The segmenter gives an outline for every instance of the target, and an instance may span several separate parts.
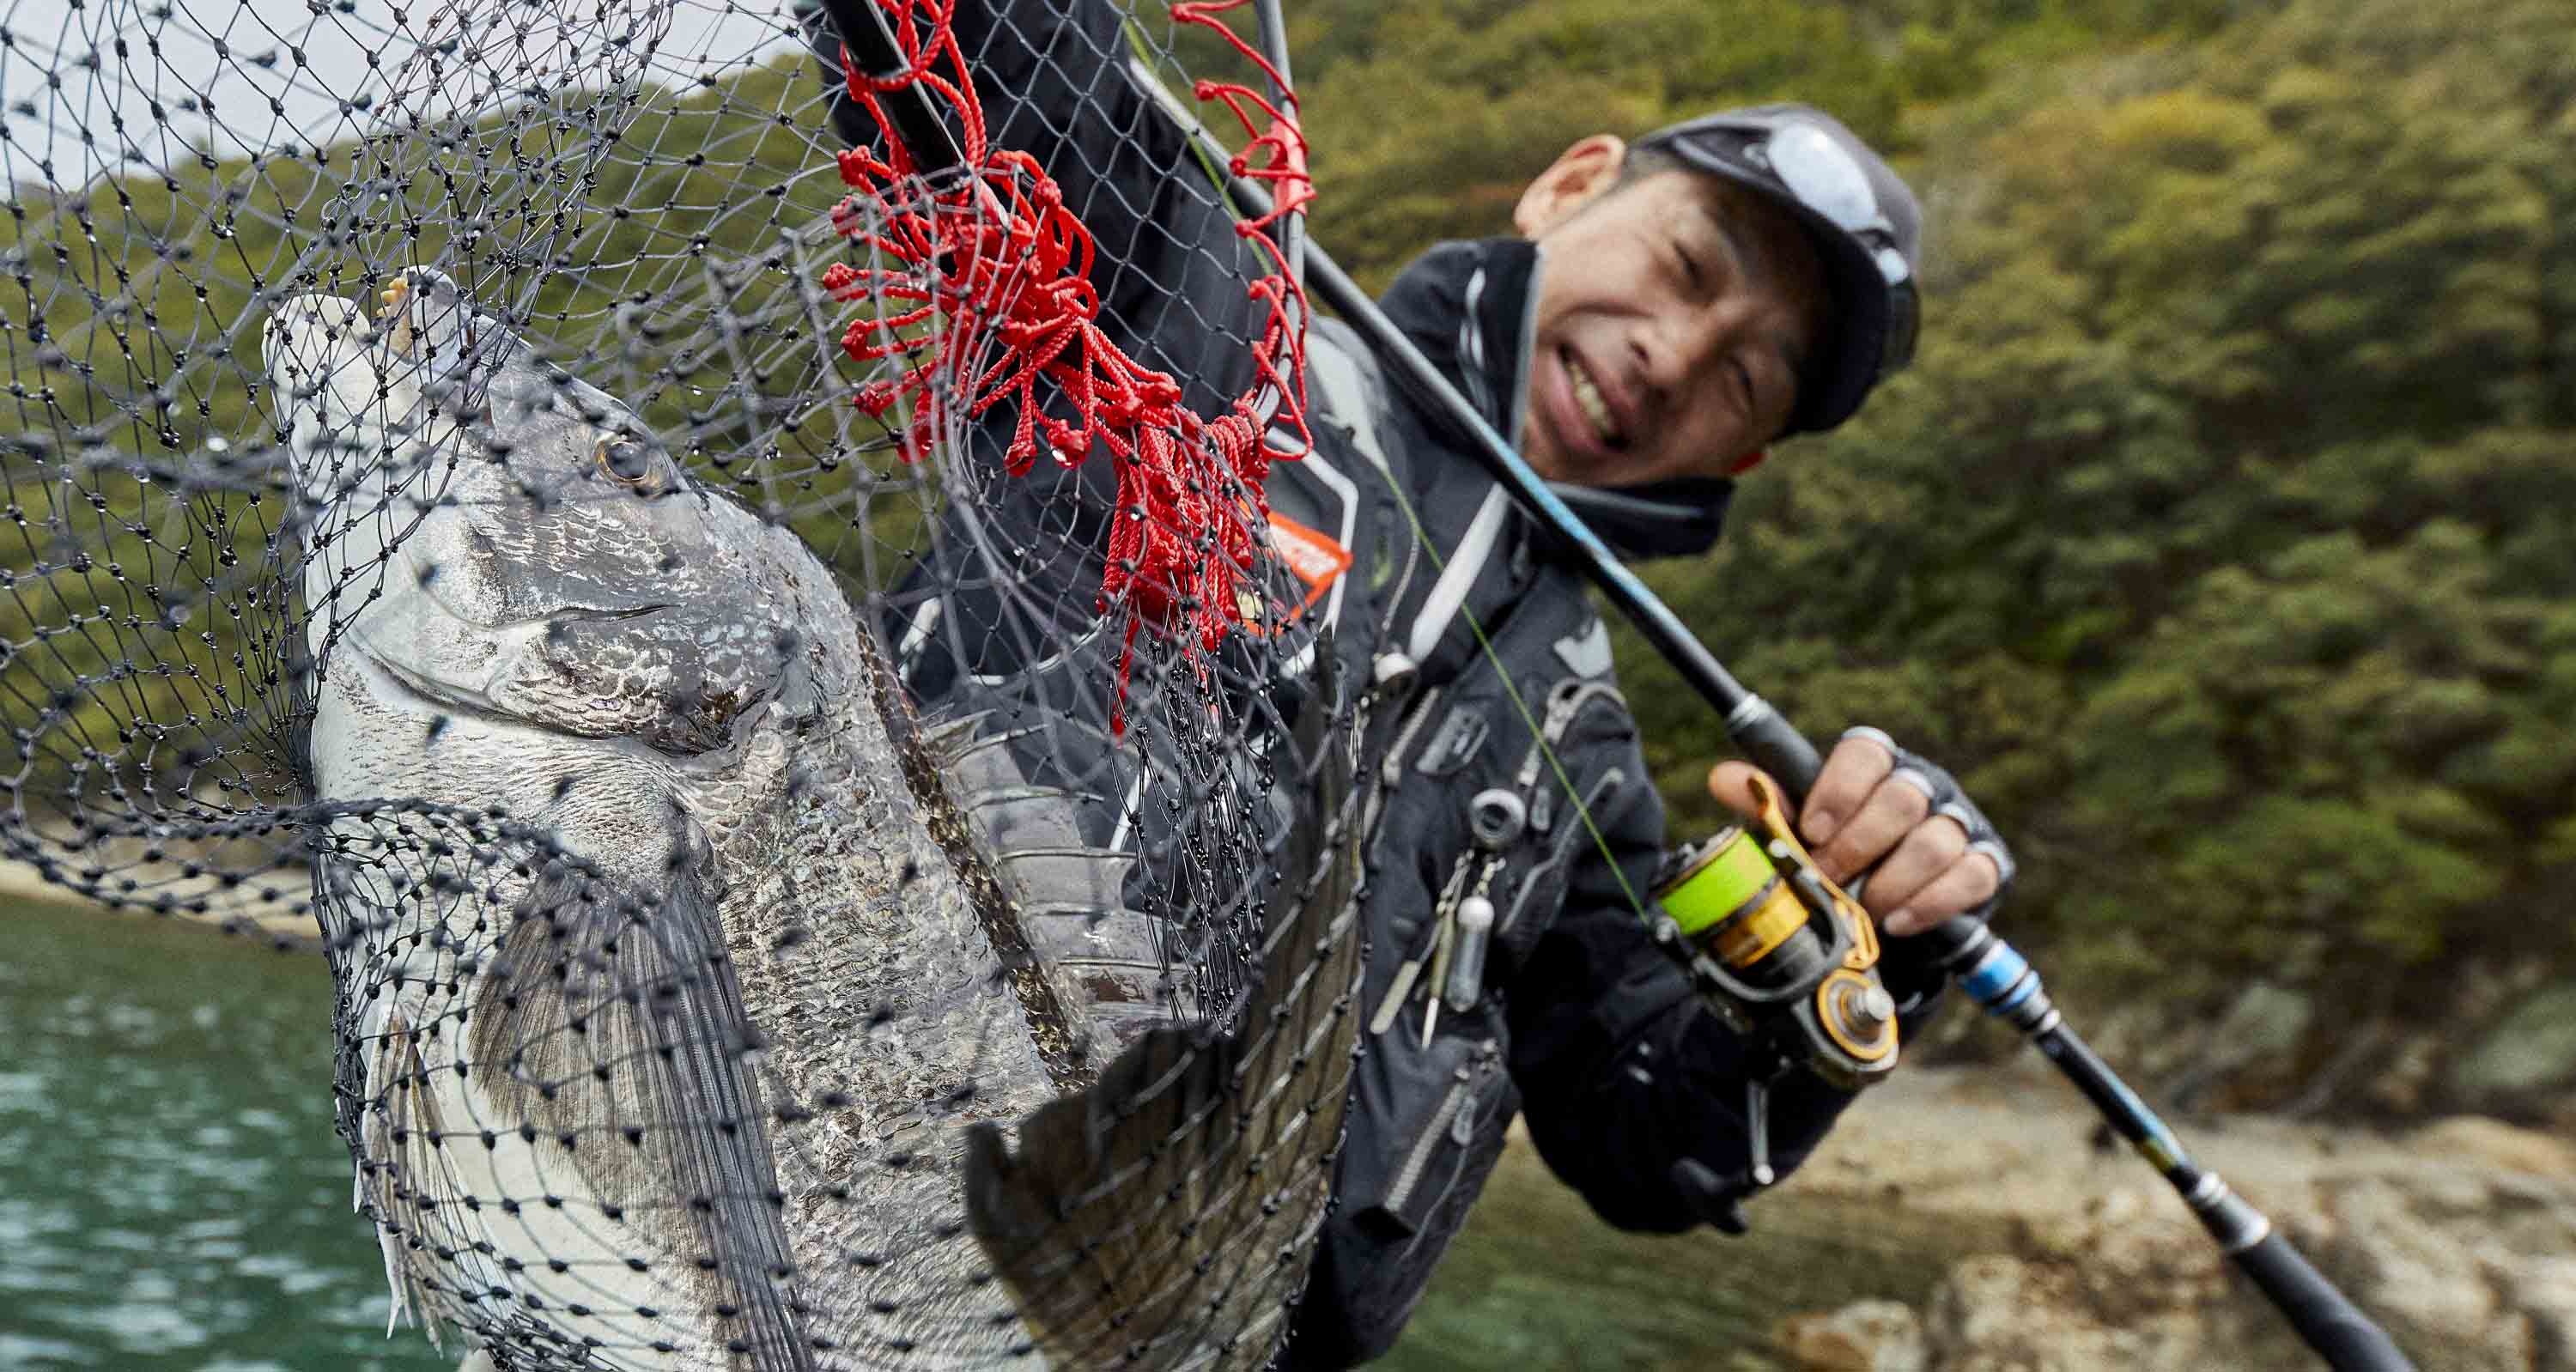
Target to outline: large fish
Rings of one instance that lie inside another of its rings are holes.
[[[628,406],[555,368],[434,272],[397,279],[381,312],[319,294],[277,308],[263,336],[308,552],[303,587],[316,672],[308,749],[313,792],[338,815],[316,837],[316,886],[344,1006],[341,1093],[361,1204],[377,1220],[397,1310],[455,1326],[498,1367],[764,1369],[1011,1366],[1259,1367],[1278,1340],[1322,1211],[1347,1081],[1357,960],[1345,745],[1310,707],[1286,752],[1313,761],[1280,853],[1254,991],[1213,1022],[1134,1029],[1134,1007],[1102,1007],[1054,954],[1119,934],[1114,854],[997,849],[979,798],[1011,806],[1020,843],[1052,832],[993,739],[921,727],[833,576],[791,532],[692,482]]]

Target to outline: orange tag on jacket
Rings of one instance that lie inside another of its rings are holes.
[[[1273,511],[1269,516],[1271,541],[1293,574],[1310,589],[1307,596],[1290,617],[1311,608],[1326,594],[1335,580],[1350,567],[1352,559],[1348,551],[1330,537]]]

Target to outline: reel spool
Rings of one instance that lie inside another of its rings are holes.
[[[1877,971],[1879,944],[1870,917],[1850,895],[1826,878],[1794,835],[1778,793],[1757,779],[1753,785],[1763,813],[1752,825],[1731,826],[1694,850],[1653,893],[1665,912],[1656,936],[1687,967],[1703,997],[1731,1027],[1788,1063],[1803,1064],[1837,1086],[1854,1090],[1883,1079],[1895,1067],[1899,1050],[1895,1006]]]

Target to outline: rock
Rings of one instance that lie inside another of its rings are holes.
[[[2021,1324],[2026,1308],[2027,1264],[2007,1255],[1985,1255],[1964,1260],[1954,1266],[1931,1298],[1931,1327],[1945,1336],[1941,1341],[1954,1350],[1997,1342]]]
[[[1921,1320],[1911,1308],[1891,1300],[1860,1301],[1831,1312],[1790,1317],[1782,1323],[1778,1338],[1783,1349],[1804,1372],[1924,1372],[1926,1355]]]
[[[1985,1255],[1956,1263],[1932,1294],[1925,1332],[1931,1366],[1948,1372],[2176,1372],[2213,1366],[2193,1312],[2169,1312],[2122,1321],[2119,1327],[2107,1327],[2086,1312],[2087,1297],[2053,1268],[2002,1255]]]
[[[2531,1327],[2533,1342],[2532,1372],[2576,1372],[2576,1256],[2539,1258],[2515,1265],[2503,1277],[2508,1303],[2520,1311]]]
[[[2442,1120],[2415,1132],[2408,1141],[2411,1147],[2448,1167],[2483,1165],[2501,1170],[2553,1177],[2576,1178],[2576,1143],[2485,1117],[2461,1116]]]
[[[1919,1306],[1924,1372],[2250,1372],[2318,1366],[2274,1307],[2220,1254],[2183,1204],[2130,1158],[2096,1155],[2079,1146],[2087,1108],[2052,1079],[1986,1071],[1971,1079],[1916,1068],[1849,1116],[1797,1180],[1798,1186],[1993,1228],[1948,1252],[2004,1254],[1957,1261]],[[2186,1131],[2194,1152],[2255,1202],[2348,1297],[2387,1327],[2423,1372],[2576,1372],[2576,1142],[2479,1116],[2450,1119],[2395,1137],[2368,1130],[2236,1115]],[[1819,1341],[1808,1368],[1870,1366]]]
[[[2367,1176],[2341,1179],[2329,1187],[2330,1234],[2296,1234],[2293,1239],[2335,1277],[2359,1306],[2384,1320],[2407,1347],[2441,1350],[2443,1366],[2521,1370],[2533,1365],[2533,1322],[2508,1304],[2490,1277],[2474,1216],[2483,1205],[2461,1205],[2462,1196],[2446,1194],[2432,1200],[2412,1182],[2442,1180],[2447,1193],[2462,1179],[2448,1172],[2430,1172],[2405,1184],[2393,1178]],[[2465,1214],[2472,1223],[2444,1226],[2439,1222]]]
[[[2401,1116],[2420,1115],[2435,1105],[2430,1097],[2438,1094],[2455,1045],[2445,1032],[2419,1031],[2398,1035],[2386,1062],[2361,1088],[2367,1101]]]
[[[2213,1035],[2226,1053],[2238,1062],[2256,1058],[2286,1057],[2299,1045],[2313,1017],[2313,998],[2307,994],[2256,981],[2245,988],[2225,1016]]]
[[[2455,1069],[2452,1091],[2467,1102],[2490,1108],[2521,1102],[2535,1095],[2576,1084],[2576,984],[2560,983],[2525,997],[2480,1036]]]
[[[2026,1217],[2022,1229],[2024,1255],[2049,1263],[2092,1316],[2109,1327],[2122,1327],[2134,1318],[2200,1301],[2221,1288],[2221,1257],[2197,1223],[2168,1196],[2155,1196],[2128,1185],[2111,1185],[2072,1210]]]

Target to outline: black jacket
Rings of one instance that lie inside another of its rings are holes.
[[[1365,1029],[1336,1195],[1283,1366],[1348,1367],[1390,1347],[1494,1165],[1517,1113],[1550,1167],[1614,1226],[1676,1232],[1697,1222],[1669,1180],[1673,1163],[1689,1156],[1724,1174],[1746,1165],[1744,1050],[1646,938],[1646,897],[1667,847],[1664,815],[1587,589],[1429,409],[1383,382],[1347,330],[1319,321],[1312,339],[1313,452],[1277,466],[1266,490],[1277,514],[1340,545],[1352,561],[1310,611],[1333,625],[1347,680],[1387,682],[1375,698],[1364,911],[1371,947],[1362,1012],[1386,1029]],[[1215,412],[1246,383],[1242,281],[1261,272],[1167,118],[1127,76],[1115,8],[1082,0],[961,4],[958,36],[984,92],[996,144],[1028,150],[1057,177],[1102,249],[1103,320],[1122,347],[1181,378],[1202,414]],[[1440,245],[1414,264],[1385,296],[1384,308],[1500,430],[1516,438],[1537,248],[1500,240]],[[1400,967],[1428,941],[1434,923],[1472,893],[1498,912],[1482,997],[1463,1015],[1443,1010],[1427,1045],[1420,991],[1383,1015]],[[1614,494],[1567,492],[1603,537],[1629,555],[1697,553],[1713,542],[1728,487],[1711,482]],[[1773,1092],[1770,1142],[1776,1168],[1794,1169],[1851,1097],[1797,1072]],[[1509,795],[1528,817],[1518,834],[1489,850],[1470,837],[1468,807],[1488,791]],[[1006,496],[1031,520],[1066,521],[1068,475],[1043,472]],[[1921,1026],[1937,977],[1898,985],[1908,1034]],[[1011,627],[997,622],[947,640],[978,657]],[[915,690],[936,691],[950,668],[913,665]]]
[[[1343,408],[1318,429],[1316,454],[1277,469],[1268,488],[1275,507],[1310,528],[1337,528],[1334,495],[1349,487],[1354,561],[1338,620],[1353,654],[1403,653],[1415,663],[1410,686],[1382,705],[1404,718],[1380,762],[1365,911],[1374,943],[1364,1009],[1377,1016],[1404,962],[1445,908],[1470,891],[1485,893],[1499,915],[1483,1000],[1464,1016],[1444,1011],[1426,1048],[1419,999],[1366,1041],[1332,1219],[1285,1364],[1298,1369],[1349,1366],[1389,1347],[1490,1171],[1516,1111],[1551,1168],[1614,1226],[1673,1232],[1698,1222],[1669,1181],[1674,1162],[1692,1156],[1723,1175],[1746,1165],[1744,1049],[1646,938],[1646,897],[1666,848],[1665,817],[1585,585],[1427,408],[1383,386],[1362,414]],[[1541,261],[1529,243],[1500,241],[1439,246],[1407,269],[1381,305],[1500,430],[1516,438],[1530,288]],[[1662,490],[1587,512],[1613,546],[1671,548],[1713,536],[1717,502]],[[1851,1097],[1799,1072],[1774,1089],[1770,1125],[1775,1167],[1794,1169]],[[1510,794],[1529,818],[1520,835],[1495,852],[1479,847],[1468,830],[1469,806],[1491,790]],[[1316,382],[1351,363],[1347,332],[1326,328],[1309,373]],[[1922,1026],[1937,978],[1912,977],[1905,1003],[1905,1030]]]

